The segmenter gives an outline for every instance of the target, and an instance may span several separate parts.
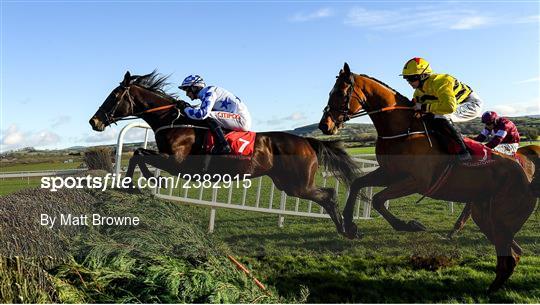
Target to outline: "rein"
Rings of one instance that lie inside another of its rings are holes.
[[[346,96],[344,105],[343,109],[334,110],[344,115],[344,119],[342,120],[341,124],[351,119],[364,116],[388,111],[397,110],[410,110],[414,111],[414,107],[406,106],[399,106],[395,105],[389,106],[374,110],[368,111],[368,106],[365,99],[360,98],[356,92],[354,89],[355,85],[353,81],[352,81]],[[430,143],[430,147],[432,145],[426,125],[422,119],[424,130],[422,131],[413,131],[412,133],[408,127],[407,131],[404,133],[391,136],[378,136],[379,139],[394,139],[403,137],[407,137],[411,135],[420,134],[426,134]],[[357,99],[362,108],[361,110],[355,113],[349,115],[350,103],[352,98]],[[329,110],[332,110],[328,104],[323,111],[324,112],[329,114],[335,122],[338,121],[332,114]],[[356,93],[354,96],[353,93]]]
[[[157,112],[158,111],[170,109],[175,107],[174,103],[169,105],[166,105],[148,109],[137,113],[135,113],[127,117],[116,119],[115,120],[115,121],[128,120],[138,119],[140,115],[147,113]]]
[[[138,119],[141,114],[150,113],[170,109],[176,106],[175,104],[171,104],[157,107],[148,109],[133,114],[135,102],[129,91],[131,86],[127,86],[125,90],[122,94],[121,98],[119,98],[116,105],[112,109],[112,110],[105,114],[105,116],[109,125],[116,122],[125,120],[129,120]],[[114,114],[116,110],[122,102],[125,95],[127,95],[131,110],[132,114],[129,116],[121,118],[114,118]]]

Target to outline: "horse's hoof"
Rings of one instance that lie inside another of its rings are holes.
[[[407,227],[408,231],[413,232],[426,231],[427,229],[423,224],[415,220],[412,220],[407,223]]]
[[[349,239],[359,239],[363,237],[363,233],[362,235],[358,230],[358,228],[355,223],[345,224],[344,229],[345,229],[343,233],[344,236]]]
[[[134,188],[129,188],[125,189],[127,193],[135,195],[139,195],[142,194],[142,191],[136,187],[132,187]]]
[[[486,291],[487,294],[491,294],[495,293],[500,289],[500,285],[494,285],[492,283]]]

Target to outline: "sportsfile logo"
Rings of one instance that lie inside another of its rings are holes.
[[[136,186],[132,183],[133,181],[131,177],[123,177],[119,175],[109,173],[103,177],[93,177],[89,175],[82,177],[41,177],[41,189],[49,189],[52,193],[64,188],[71,189],[80,189],[84,188],[105,190],[110,189],[131,189],[138,187],[139,189],[146,188],[167,188],[171,187],[176,188],[181,187],[185,189],[194,188],[229,188],[233,187],[246,189],[251,187],[250,174],[239,175],[219,174],[196,174],[192,175],[188,174],[180,174],[170,177],[149,177],[151,178],[139,177],[136,181]]]

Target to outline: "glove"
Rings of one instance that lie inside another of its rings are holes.
[[[185,114],[185,109],[186,107],[190,107],[192,106],[188,103],[182,100],[177,100],[176,103],[177,108],[181,111],[182,114]]]
[[[422,104],[420,103],[415,103],[414,108],[415,111],[422,111]]]

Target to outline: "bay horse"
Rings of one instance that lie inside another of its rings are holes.
[[[283,190],[287,195],[314,201],[324,208],[340,233],[344,232],[342,216],[338,209],[333,188],[324,188],[315,186],[315,175],[320,163],[348,185],[357,175],[357,166],[337,141],[322,141],[312,138],[306,138],[283,132],[261,132],[256,135],[253,156],[249,159],[235,159],[228,156],[212,156],[210,165],[205,173],[201,173],[204,167],[203,163],[208,160],[202,147],[208,130],[201,128],[201,121],[195,121],[182,116],[177,106],[187,104],[176,100],[176,96],[166,93],[164,87],[168,85],[166,77],[154,72],[141,76],[132,76],[128,70],[119,86],[113,90],[89,121],[94,131],[101,131],[114,122],[129,117],[142,118],[154,131],[158,151],[138,148],[129,162],[126,177],[133,177],[135,167],[139,166],[143,175],[148,178],[153,175],[148,169],[147,164],[163,170],[175,176],[181,174],[211,174],[211,176],[229,174],[232,178],[236,175],[248,175],[252,178],[265,175],[269,176],[279,190]]]
[[[468,167],[455,162],[456,158],[446,152],[445,144],[432,139],[423,119],[413,109],[413,103],[408,99],[382,82],[368,76],[352,73],[347,63],[344,64],[330,93],[328,103],[323,112],[319,127],[324,134],[335,134],[349,118],[368,114],[378,134],[376,145],[376,156],[379,166],[376,170],[360,177],[352,183],[349,196],[343,213],[346,235],[350,238],[357,236],[357,228],[352,219],[356,199],[361,189],[370,186],[381,186],[385,188],[373,196],[372,205],[390,224],[397,231],[418,231],[425,230],[424,226],[416,221],[405,222],[388,211],[384,204],[388,200],[398,198],[417,193],[436,199],[458,202],[470,203],[472,217],[482,232],[495,247],[497,255],[496,277],[489,287],[490,292],[498,290],[511,275],[523,251],[514,240],[515,234],[519,231],[534,209],[536,200],[540,195],[540,177],[527,176],[519,164],[510,158],[494,154],[492,163],[484,166]],[[540,166],[539,150],[535,147],[527,147],[524,161],[528,167],[536,168]],[[444,183],[439,179],[445,175]],[[441,185],[435,188],[436,183]]]

